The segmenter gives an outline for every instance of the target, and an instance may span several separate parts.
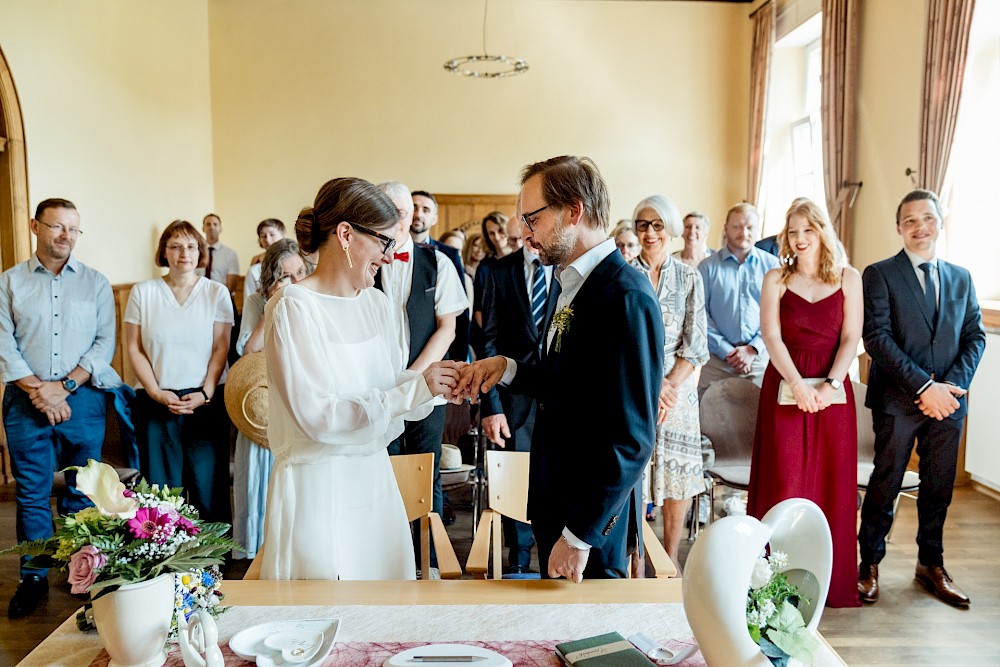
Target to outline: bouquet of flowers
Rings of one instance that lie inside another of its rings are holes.
[[[786,667],[791,656],[808,665],[812,665],[812,654],[818,646],[818,640],[806,627],[801,613],[797,607],[799,600],[804,600],[795,586],[789,582],[783,571],[788,566],[787,555],[774,549],[769,556],[762,554],[755,564],[747,597],[747,624],[750,635],[773,664],[779,667]]]
[[[124,487],[113,467],[90,459],[86,467],[77,467],[77,488],[96,505],[57,519],[53,538],[22,543],[2,551],[0,555],[15,554],[27,556],[39,567],[56,567],[69,570],[68,579],[73,594],[85,593],[94,588],[101,588],[98,596],[117,589],[120,585],[147,581],[165,573],[189,573],[223,563],[223,555],[237,546],[226,534],[231,526],[223,523],[206,523],[199,520],[197,510],[184,501],[181,488],[161,488],[143,481],[130,490]]]

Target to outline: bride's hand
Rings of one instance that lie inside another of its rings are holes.
[[[441,396],[453,403],[455,399],[454,390],[458,383],[460,369],[466,364],[462,362],[448,361],[433,362],[422,374],[432,395]]]

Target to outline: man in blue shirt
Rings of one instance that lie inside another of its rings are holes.
[[[51,538],[53,525],[50,503],[54,470],[86,464],[88,459],[100,460],[105,428],[105,389],[121,385],[121,380],[109,364],[114,350],[115,314],[112,290],[106,277],[70,256],[81,233],[79,215],[73,203],[64,199],[47,199],[39,204],[29,226],[37,238],[37,249],[33,257],[0,275],[0,371],[6,386],[3,401],[3,417],[16,487],[16,529],[18,542]],[[21,581],[8,607],[9,618],[29,615],[47,593],[46,569],[32,568],[30,559],[21,559]],[[68,489],[58,502],[60,513],[72,513],[91,504],[73,485],[74,477],[67,476]]]
[[[725,246],[717,253],[705,259],[698,267],[704,282],[710,361],[702,368],[699,383],[699,397],[714,381],[733,376],[745,377],[760,385],[769,358],[760,333],[760,296],[764,273],[778,266],[778,258],[754,246],[759,234],[759,213],[750,203],[741,203],[732,207],[727,214],[725,228]]]

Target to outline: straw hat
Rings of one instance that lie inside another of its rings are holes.
[[[224,394],[227,411],[235,427],[252,441],[264,447],[268,446],[267,434],[268,414],[268,385],[264,352],[246,354],[230,367],[226,380]]]

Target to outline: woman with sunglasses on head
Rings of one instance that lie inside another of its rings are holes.
[[[188,221],[175,220],[161,234],[156,255],[156,266],[169,268],[166,275],[136,284],[131,290],[124,315],[127,355],[141,385],[132,409],[142,476],[151,484],[184,487],[189,501],[207,521],[229,521],[229,423],[221,393],[234,316],[231,298],[225,285],[197,275],[194,270],[205,267],[209,256],[204,238]]]
[[[372,184],[358,178],[339,178],[328,182],[319,190],[313,207],[303,209],[294,228],[303,252],[317,254],[316,271],[299,283],[281,288],[265,307],[265,345],[269,383],[269,444],[275,459],[268,494],[264,544],[261,551],[261,579],[415,579],[413,546],[404,508],[386,448],[403,430],[403,419],[418,421],[432,412],[434,396],[451,397],[460,364],[448,361],[436,362],[422,373],[406,371],[388,298],[373,287],[378,269],[391,261],[399,212],[391,199]]]

